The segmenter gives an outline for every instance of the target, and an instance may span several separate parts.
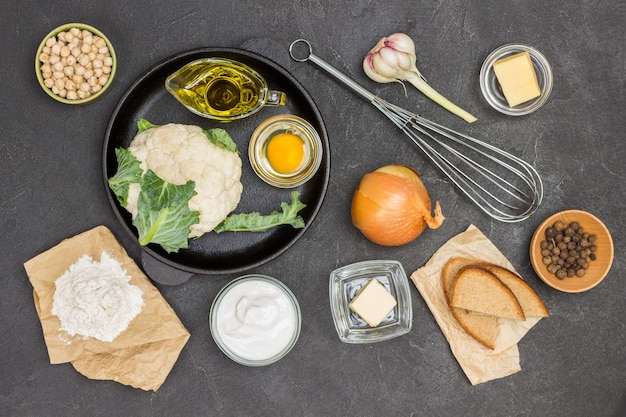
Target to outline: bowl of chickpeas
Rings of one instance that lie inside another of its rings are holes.
[[[35,67],[37,78],[41,86],[48,95],[58,101],[68,104],[83,104],[96,99],[106,92],[112,83],[116,72],[116,58],[114,50],[108,38],[97,29],[89,25],[81,23],[68,23],[53,30],[43,39],[37,51],[35,62]]]
[[[586,291],[598,285],[607,275],[611,267],[614,255],[614,247],[612,238],[608,229],[601,220],[592,214],[581,210],[567,210],[554,214],[543,221],[536,230],[531,240],[530,247],[530,258],[533,268],[540,279],[551,287],[564,292],[575,293]]]

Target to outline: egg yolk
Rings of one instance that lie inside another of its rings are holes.
[[[290,133],[282,133],[271,138],[267,146],[266,154],[268,161],[274,170],[282,174],[290,173],[299,167],[304,157],[304,141],[299,137]]]

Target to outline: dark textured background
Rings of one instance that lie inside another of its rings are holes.
[[[567,2],[474,0],[464,1],[186,1],[84,1],[52,2],[4,0],[0,6],[0,234],[1,238],[0,273],[0,416],[507,416],[623,416],[626,412],[626,321],[624,232],[626,97],[626,4],[621,0]],[[86,380],[68,364],[50,365],[23,263],[61,240],[101,224],[107,225],[136,260],[141,255],[136,243],[127,237],[111,211],[102,185],[100,155],[105,128],[114,106],[131,83],[152,65],[177,52],[203,46],[245,47],[278,62],[298,78],[313,97],[325,119],[331,143],[331,181],[321,213],[301,240],[279,258],[255,270],[282,279],[300,299],[303,315],[303,332],[293,352],[273,366],[255,369],[239,366],[220,353],[209,334],[207,315],[214,296],[233,276],[195,276],[179,287],[159,287],[192,335],[165,384],[154,394],[111,382]],[[521,373],[472,387],[461,370],[424,301],[413,286],[414,327],[408,335],[375,345],[344,345],[335,334],[328,302],[328,277],[332,269],[357,261],[382,258],[399,260],[409,274],[425,263],[440,245],[472,224],[480,228],[503,252],[542,297],[553,316],[540,322],[520,343]],[[463,197],[380,113],[310,64],[292,62],[286,50],[298,37],[310,40],[317,54],[383,97],[447,125],[484,138],[532,162],[540,172],[547,188],[544,203],[533,218],[515,225],[492,222]],[[439,199],[447,219],[439,230],[426,232],[411,244],[398,248],[382,248],[366,241],[350,223],[349,208],[352,193],[363,173],[388,163],[402,163],[420,170],[433,199]],[[535,227],[547,216],[562,209],[586,209],[602,219],[611,231],[615,242],[615,262],[604,283],[584,294],[567,294],[549,288],[537,278],[529,264],[528,244]],[[103,31],[113,43],[120,63],[115,84],[101,100],[85,106],[68,106],[55,102],[41,90],[32,71],[35,51],[42,38],[55,26],[74,21],[89,23]],[[553,65],[554,89],[548,103],[534,114],[516,119],[492,111],[480,94],[478,79],[481,62],[496,47],[514,41],[538,48]],[[437,106],[415,90],[373,83],[361,72],[361,59],[380,37],[399,31],[408,33],[417,44],[418,67],[435,88],[480,118],[471,127]]]

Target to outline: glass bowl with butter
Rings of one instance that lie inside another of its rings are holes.
[[[480,75],[480,85],[482,93],[488,103],[495,109],[504,114],[514,116],[520,116],[532,113],[541,107],[547,100],[552,90],[553,80],[551,67],[545,56],[536,49],[527,45],[517,44],[507,44],[498,48],[488,55],[481,68]]]
[[[392,260],[370,260],[344,266],[333,271],[330,276],[329,285],[330,304],[335,327],[342,342],[349,343],[371,343],[391,339],[408,333],[412,326],[412,306],[408,279],[402,266],[399,262]]]

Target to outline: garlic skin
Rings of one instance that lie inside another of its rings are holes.
[[[367,54],[363,62],[363,67],[365,72],[370,78],[379,83],[400,82],[403,78],[404,73],[414,71],[421,77],[421,74],[417,71],[416,64],[415,46],[411,38],[399,32],[388,37],[381,38],[378,42]]]
[[[428,97],[449,111],[470,123],[475,122],[477,118],[448,100],[426,83],[425,79],[416,67],[416,58],[414,41],[407,35],[402,33],[395,33],[387,37],[383,37],[366,55],[363,61],[363,70],[369,78],[380,83],[384,83],[408,81]]]

